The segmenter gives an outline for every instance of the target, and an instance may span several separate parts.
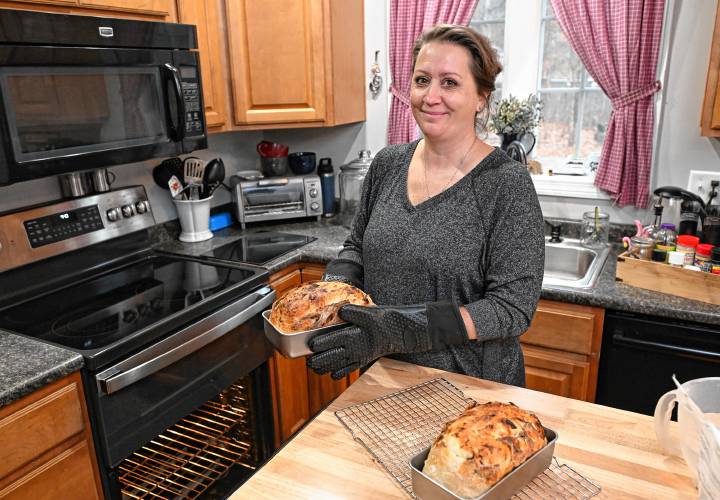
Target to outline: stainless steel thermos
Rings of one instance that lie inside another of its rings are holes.
[[[323,215],[329,216],[335,213],[335,184],[333,167],[331,158],[321,158],[319,164],[317,172],[320,178],[323,204]]]

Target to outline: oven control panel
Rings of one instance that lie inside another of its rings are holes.
[[[135,186],[74,199],[52,202],[42,206],[0,215],[0,272],[11,269],[154,226],[155,222],[145,189],[141,186]]]
[[[103,223],[97,205],[70,210],[39,218],[23,221],[31,247],[34,248],[53,243],[80,235],[103,229]]]

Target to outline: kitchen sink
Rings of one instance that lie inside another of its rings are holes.
[[[610,247],[594,248],[589,248],[581,245],[579,240],[566,238],[560,243],[551,243],[548,237],[545,247],[545,265],[543,281],[543,286],[578,288],[589,288],[593,287],[610,251]]]

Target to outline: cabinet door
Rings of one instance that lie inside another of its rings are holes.
[[[276,446],[286,441],[309,420],[308,386],[307,371],[305,358],[288,359],[276,351],[271,360],[270,368],[276,419]],[[290,289],[301,283],[301,272],[297,268],[287,273],[282,272],[271,277],[270,286],[275,290],[278,297],[282,296]]]
[[[84,7],[113,10],[145,13],[165,17],[170,16],[174,11],[173,4],[173,0],[78,0],[79,6]]]
[[[526,387],[530,389],[571,398],[590,401],[589,392],[590,363],[581,355],[530,346],[522,344],[522,348],[525,359],[526,379]]]
[[[228,74],[224,60],[224,46],[222,38],[223,33],[219,28],[221,24],[221,6],[218,0],[209,0],[200,2],[196,0],[178,0],[178,12],[180,23],[196,25],[201,66],[201,74],[207,127],[218,129],[226,125],[227,113],[227,102],[226,98]]]
[[[234,105],[234,123],[238,125],[251,124],[322,121],[325,117],[325,87],[323,0],[265,0],[261,2],[248,0],[227,0],[226,5],[232,92]]]

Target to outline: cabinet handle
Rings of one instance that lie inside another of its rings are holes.
[[[613,333],[613,339],[618,342],[632,347],[643,348],[648,348],[675,354],[685,354],[705,358],[711,360],[720,360],[720,353],[691,348],[656,342],[640,340],[627,337],[621,333]]]

